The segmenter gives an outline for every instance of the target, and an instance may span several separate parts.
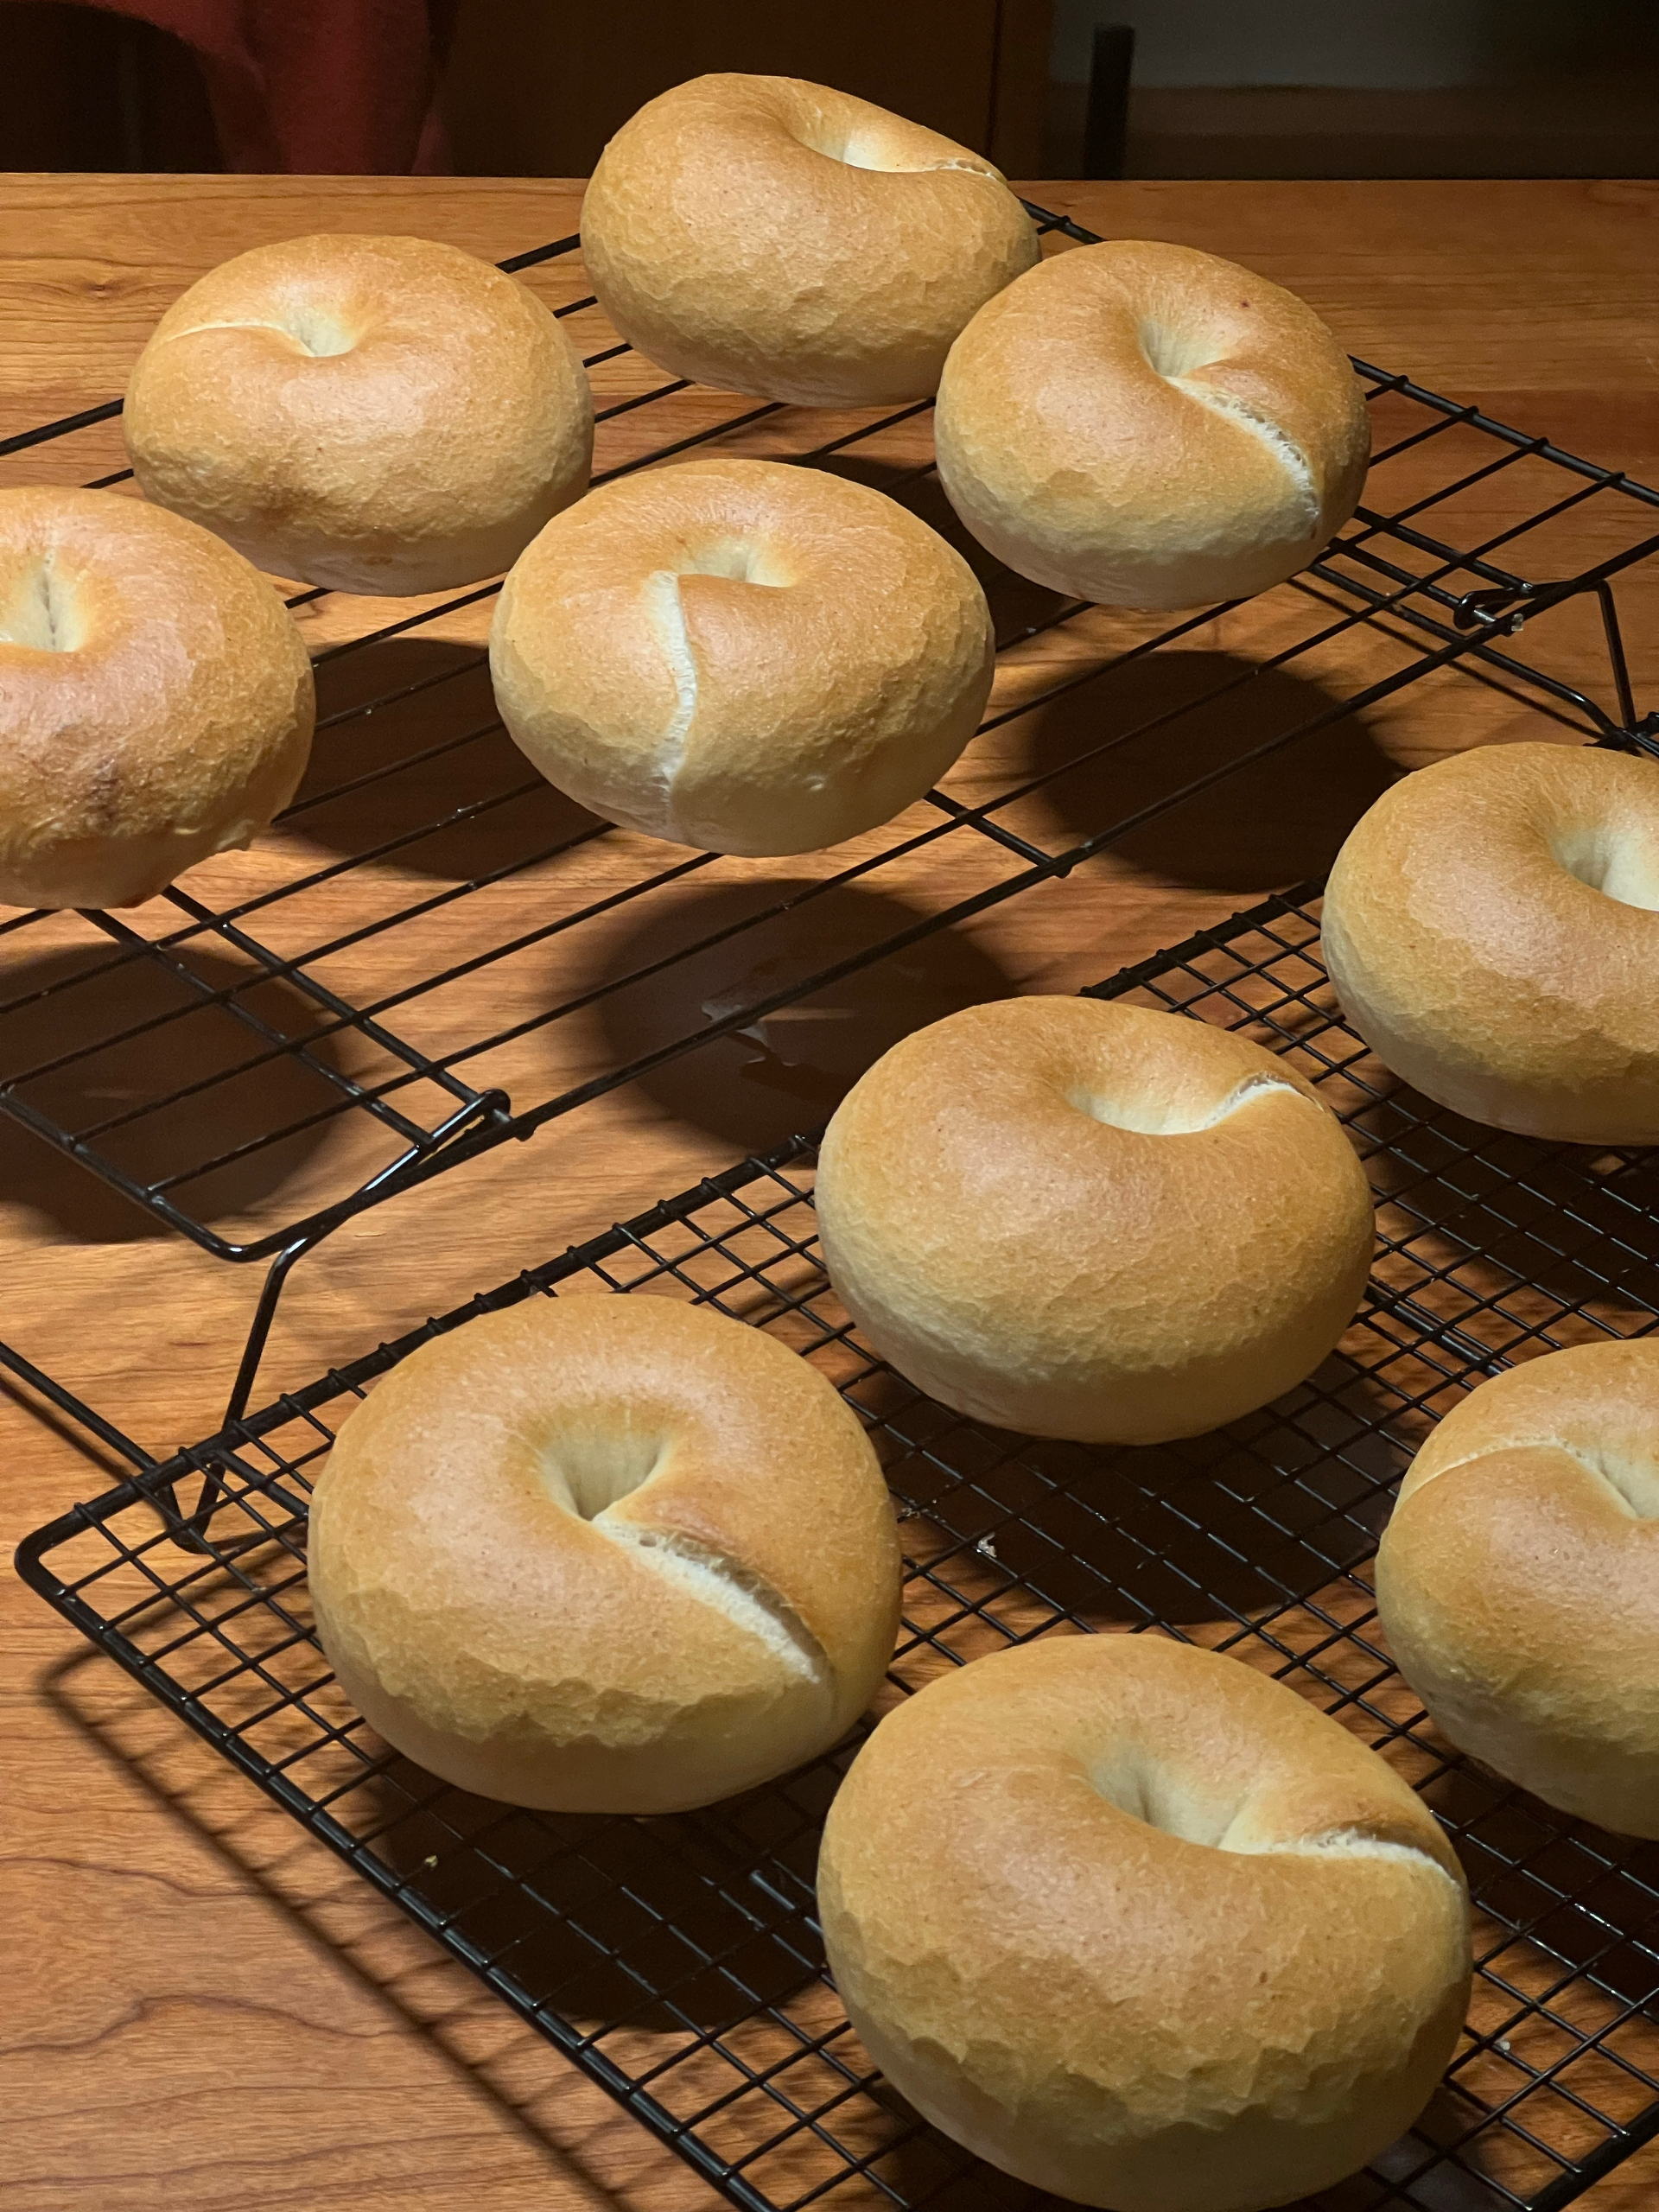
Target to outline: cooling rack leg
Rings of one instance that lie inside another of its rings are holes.
[[[321,1234],[297,1239],[276,1255],[268,1269],[225,1413],[225,1427],[239,1420],[247,1409],[276,1313],[290,1271],[296,1262],[321,1240]]]
[[[495,1088],[464,1105],[434,1133],[433,1147],[423,1161],[414,1151],[404,1154],[361,1187],[353,1202],[340,1206],[278,1252],[270,1265],[225,1414],[226,1427],[239,1420],[247,1410],[275,1315],[290,1270],[296,1261],[370,1204],[385,1197],[412,1166],[431,1166],[435,1160],[448,1162],[447,1147],[487,1122],[505,1128],[511,1112],[507,1093]]]
[[[1649,714],[1639,724],[1611,583],[1604,577],[1596,586],[1622,727],[1633,735],[1651,735],[1657,717]]]
[[[245,1414],[281,1296],[294,1263],[327,1235],[334,1224],[296,1239],[279,1252],[270,1264],[249,1331],[222,1425],[228,1427]],[[195,1508],[187,1514],[179,1507],[175,1484],[165,1485],[165,1501],[175,1540],[188,1550],[209,1550],[206,1532],[213,1514],[226,1497],[219,1471],[209,1464],[200,1466],[202,1486]]]
[[[124,1432],[1,1339],[0,1363],[94,1439],[130,1463],[136,1471],[149,1473],[161,1464]],[[190,1550],[207,1550],[201,1534],[213,1503],[217,1503],[217,1482],[204,1482],[202,1499],[194,1514],[188,1517],[179,1504],[176,1483],[156,1484],[149,1495],[168,1523],[176,1541]]]

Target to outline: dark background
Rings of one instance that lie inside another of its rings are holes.
[[[782,0],[459,0],[452,41],[421,65],[435,73],[453,168],[465,174],[584,175],[626,115],[664,86],[710,67],[807,75],[859,92],[990,153],[1010,175],[1066,176],[1648,175],[1659,168],[1659,0],[836,0],[833,6]],[[168,34],[82,5],[0,0],[0,168],[205,170],[226,165],[195,56]]]

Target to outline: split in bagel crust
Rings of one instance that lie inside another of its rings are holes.
[[[348,1695],[387,1741],[455,1785],[521,1804],[569,1811],[661,1812],[700,1805],[754,1785],[826,1750],[854,1721],[879,1686],[897,1634],[900,1560],[890,1498],[862,1425],[823,1376],[772,1337],[704,1308],[646,1295],[532,1299],[428,1343],[384,1378],[343,1426],[312,1503],[310,1581],[322,1643]]]
[[[1470,1978],[1467,1898],[1458,1863],[1432,1816],[1402,1779],[1340,1724],[1242,1662],[1148,1635],[1054,1637],[970,1664],[929,1684],[878,1725],[830,1808],[819,1859],[818,1898],[828,1958],[853,2025],[895,2088],[956,2139],[1026,2182],[1114,2212],[1254,2212],[1336,2183],[1389,2143],[1416,2118],[1451,2055],[1465,2016]]]
[[[587,488],[594,411],[584,367],[561,323],[519,281],[449,245],[411,238],[340,234],[286,239],[238,254],[194,283],[161,319],[134,368],[125,403],[124,433],[136,477],[149,499],[208,527],[268,572],[356,593],[400,595],[454,588],[504,571],[545,523]]]
[[[130,497],[77,488],[36,486],[0,491],[0,900],[23,907],[124,906],[151,898],[199,860],[250,842],[289,801],[308,763],[315,717],[315,690],[308,656],[298,629],[273,587],[236,552],[196,525]]]
[[[1643,1339],[1573,1347],[1529,1360],[1483,1382],[1440,1422],[1408,1470],[1377,1556],[1378,1614],[1400,1669],[1448,1740],[1563,1811],[1625,1834],[1659,1838],[1659,1342]]]
[[[673,373],[746,394],[808,405],[864,405],[921,400],[934,392],[949,346],[982,302],[1038,259],[1033,224],[992,164],[950,140],[853,96],[798,79],[725,73],[705,76],[675,87],[644,105],[606,146],[586,193],[581,225],[584,258],[601,304],[622,336]]]
[[[1114,241],[1054,255],[988,302],[953,346],[941,380],[935,427],[940,476],[954,507],[977,539],[1015,571],[1052,588],[1104,603],[1169,609],[1245,596],[1282,581],[1306,563],[1354,512],[1370,447],[1365,404],[1349,362],[1328,329],[1301,301],[1250,271],[1189,248],[1159,242]]]
[[[880,493],[815,470],[756,461],[708,459],[634,475],[600,488],[543,531],[508,575],[492,626],[491,664],[498,704],[512,738],[553,784],[610,821],[679,842],[740,855],[780,855],[823,848],[874,827],[916,801],[949,769],[976,729],[992,681],[995,644],[984,594],[967,563],[920,519]]]
[[[816,1205],[831,1281],[869,1344],[911,1381],[954,1408],[1003,1427],[1086,1440],[1146,1443],[1204,1432],[1271,1400],[1313,1371],[1353,1318],[1373,1251],[1372,1209],[1367,1181],[1343,1129],[1302,1077],[1262,1047],[1200,1021],[1087,998],[1032,997],[970,1007],[902,1039],[858,1082],[834,1116],[820,1153]]]
[[[1659,763],[1587,746],[1527,743],[1479,747],[1415,772],[1387,791],[1349,835],[1330,876],[1322,915],[1324,958],[1351,1024],[1395,1072],[1433,1100],[1478,1121],[1534,1136],[1586,1143],[1645,1144],[1659,1141]]]

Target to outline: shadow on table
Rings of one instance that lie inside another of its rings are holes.
[[[149,1791],[158,1814],[178,1819],[222,1859],[237,1885],[277,1904],[332,1967],[342,1968],[446,2062],[466,2084],[550,2163],[537,2185],[633,2212],[649,2212],[672,2189],[677,2205],[722,2204],[673,2153],[611,2109],[600,2091],[574,2097],[571,2071],[545,2039],[512,2015],[461,1963],[445,1955],[346,1865],[334,1860],[275,1807],[189,1736],[136,1684],[118,1677],[97,1655],[74,1651],[41,1677],[44,1697],[86,1745]],[[188,1942],[192,1891],[185,1892],[175,1936],[158,1928],[148,1940],[164,1954],[170,1942]],[[411,2131],[401,2127],[383,2139],[406,2142]]]
[[[1350,830],[1398,774],[1364,723],[1325,687],[1306,678],[1227,652],[1171,648],[1111,668],[1096,680],[1033,710],[1020,726],[1026,734],[1025,776],[1050,779],[1021,808],[1047,840],[1077,843],[1162,801],[1200,778],[1220,774],[1222,780],[1114,841],[1111,850],[1147,874],[1197,887],[1249,894],[1287,887],[1327,869]],[[1287,740],[1285,734],[1313,721],[1319,726]]]
[[[149,1185],[257,1143],[219,1169],[177,1186],[175,1204],[207,1224],[247,1217],[282,1191],[332,1137],[333,1121],[321,1120],[270,1143],[258,1142],[269,1134],[344,1103],[331,1075],[347,1071],[359,1042],[346,1030],[315,1038],[308,1065],[149,957],[110,964],[116,948],[103,943],[0,961],[0,1001],[26,1001],[0,1017],[0,1078],[15,1083],[19,1100],[72,1135],[85,1133],[99,1154],[139,1184]],[[10,1116],[0,1116],[0,1203],[25,1208],[61,1242],[119,1243],[174,1233],[90,1168]],[[300,989],[245,963],[192,947],[179,955],[207,993],[234,992],[234,1004],[284,1040],[310,1037],[331,1018]]]
[[[666,959],[672,963],[603,998],[584,1019],[596,1026],[607,1065],[627,1065],[689,1033],[908,931],[925,919],[925,909],[856,883],[815,893],[813,879],[784,873],[709,887],[695,880],[644,902],[602,939],[603,976],[623,976]],[[856,1079],[905,1034],[967,1006],[1007,995],[1015,988],[1008,975],[976,939],[943,928],[753,1023],[644,1072],[638,1087],[669,1113],[749,1153],[822,1125]],[[560,995],[572,995],[588,982],[563,969],[556,979]],[[704,951],[684,953],[686,944],[735,931]],[[776,904],[786,909],[773,918],[743,926]]]
[[[480,647],[406,636],[371,645],[319,669],[319,728],[308,771],[283,825],[292,835],[349,858],[389,846],[378,866],[442,880],[470,881],[555,847],[593,827],[597,818],[547,783],[508,737],[496,710],[486,655]]]

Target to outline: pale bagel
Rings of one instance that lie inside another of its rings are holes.
[[[894,2088],[950,2136],[1024,2182],[1112,2212],[1255,2212],[1337,2183],[1402,2133],[1427,2101],[1457,2043],[1471,1984],[1467,1897],[1458,1861],[1422,1802],[1373,1751],[1292,1691],[1234,1660],[1147,1635],[1055,1638],[977,1662],[930,1684],[879,1724],[830,1808],[819,1859],[818,1897],[827,1956],[853,2026]]]
[[[1659,763],[1584,746],[1522,744],[1475,748],[1411,774],[1382,795],[1348,836],[1329,879],[1323,913],[1323,956],[1349,1022],[1390,1068],[1428,1097],[1475,1120],[1535,1136],[1588,1143],[1659,1142]]]
[[[1408,1468],[1377,1556],[1378,1611],[1396,1663],[1451,1742],[1563,1811],[1626,1834],[1659,1838],[1659,1341],[1642,1340],[1574,1347],[1528,1361],[1484,1382],[1443,1419]]]
[[[586,489],[591,458],[594,410],[585,372],[559,321],[521,283],[454,247],[421,238],[346,234],[296,238],[245,251],[200,279],[162,315],[134,368],[124,413],[127,448],[137,480],[150,499],[213,530],[266,571],[354,593],[398,595],[451,589],[504,571],[544,523]]]
[[[1034,997],[987,1004],[951,1015],[899,1042],[854,1086],[831,1121],[821,1151],[816,1200],[826,1262],[833,1284],[870,1345],[910,1381],[953,1408],[1006,1428],[1087,1440],[1144,1443],[1202,1433],[1266,1402],[1305,1378],[1330,1353],[1355,1313],[1372,1255],[1372,1205],[1365,1178],[1342,1128],[1304,1078],[1259,1046],[1199,1021],[1084,998]]]
[[[981,309],[951,349],[939,387],[935,427],[939,474],[954,507],[977,539],[1018,573],[1060,592],[1104,603],[1170,609],[1245,596],[1282,581],[1311,560],[1354,512],[1366,471],[1370,431],[1361,388],[1329,329],[1301,301],[1250,271],[1186,247],[1154,242],[1115,241],[1058,254],[1023,276]]]
[[[347,1694],[386,1741],[456,1786],[518,1804],[569,1811],[653,1813],[701,1805],[763,1781],[823,1751],[855,1720],[880,1682],[896,1635],[901,1565],[890,1497],[862,1426],[823,1377],[771,1337],[708,1310],[641,1295],[531,1300],[427,1344],[388,1375],[345,1423],[315,1493],[308,1572],[321,1639]]]
[[[626,339],[674,373],[740,392],[810,405],[858,405],[918,400],[932,394],[950,343],[982,302],[1038,259],[1037,237],[1031,220],[992,164],[950,141],[858,98],[788,78],[715,73],[680,85],[644,105],[606,146],[584,198],[581,237],[588,274],[603,309]]]
[[[309,656],[277,592],[238,555],[197,526],[126,496],[45,486],[0,491],[0,901],[25,907],[126,906],[152,897],[198,860],[249,842],[290,799],[307,765],[315,713]]]
[[[550,782],[609,820],[679,842],[737,855],[782,855],[830,846],[875,826],[922,797],[975,734],[992,681],[995,643],[983,593],[965,562],[924,523],[881,493],[818,471],[762,461],[710,459],[634,475],[601,488],[543,531],[507,577],[491,631],[491,665],[499,709],[513,739]]]

